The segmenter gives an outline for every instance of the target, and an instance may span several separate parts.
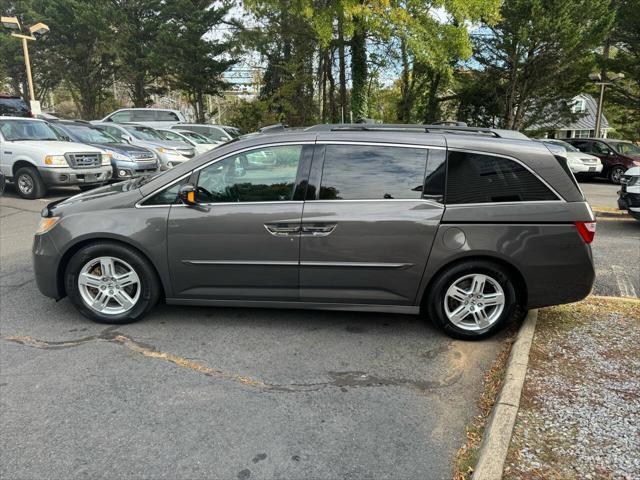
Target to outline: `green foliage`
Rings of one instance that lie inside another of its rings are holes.
[[[231,7],[230,3],[212,4],[210,0],[174,0],[168,4],[164,13],[165,25],[159,36],[164,63],[169,74],[167,78],[171,86],[184,92],[192,105],[198,122],[204,122],[207,115],[205,108],[205,95],[218,95],[228,86],[222,79],[222,74],[237,61],[228,56],[229,46],[226,42],[212,38],[210,31],[224,23],[224,19]]]
[[[584,88],[594,64],[594,48],[601,44],[611,25],[613,16],[609,8],[609,0],[506,0],[501,7],[501,19],[494,27],[478,32],[475,43],[475,59],[482,67],[482,73],[467,78],[473,83],[462,86],[468,90],[483,90],[488,96],[476,99],[467,92],[463,93],[462,97],[477,103],[487,102],[484,112],[492,112],[495,108],[495,98],[499,99],[500,118],[497,123],[504,128],[522,129],[542,121],[551,126],[570,114],[567,102]],[[472,85],[475,80],[485,85]],[[468,103],[461,109],[469,111]]]
[[[118,78],[126,83],[132,103],[136,107],[145,107],[151,103],[150,94],[162,92],[155,84],[156,80],[166,74],[165,60],[160,53],[160,33],[164,24],[163,11],[165,7],[165,0],[110,0],[115,16],[114,28],[116,32],[115,40],[118,57],[117,63],[118,69]]]

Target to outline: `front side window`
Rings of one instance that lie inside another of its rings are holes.
[[[231,156],[208,166],[200,171],[197,187],[197,194],[196,199],[198,203],[245,202],[287,201],[293,199],[299,163],[303,147],[302,145],[284,145],[257,149]]]
[[[592,147],[592,152],[598,154],[602,154],[604,155],[609,153],[610,149],[604,144],[600,142],[593,142]]]
[[[153,110],[134,110],[131,115],[132,121],[136,122],[149,121],[154,121],[155,119],[155,115]]]
[[[187,181],[187,177],[170,186],[161,191],[145,201],[143,205],[170,205],[179,203],[178,194],[181,187]]]
[[[320,200],[406,199],[420,199],[422,195],[427,157],[427,151],[423,149],[396,147],[386,147],[362,145],[327,145],[325,155],[320,192]]]
[[[450,151],[448,157],[448,166],[446,203],[451,204],[519,202],[558,200],[557,196],[541,181],[530,171],[518,162],[506,158],[476,153]]]

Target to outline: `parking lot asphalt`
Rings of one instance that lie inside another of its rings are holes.
[[[55,197],[77,193],[63,190],[40,202],[17,199],[10,186],[0,202],[0,441],[2,478],[100,478],[343,479],[377,478],[430,479],[451,478],[455,453],[465,440],[464,427],[477,412],[476,401],[482,386],[482,375],[493,362],[505,338],[504,334],[476,343],[451,340],[421,318],[400,315],[301,311],[174,307],[160,306],[141,322],[116,328],[95,324],[80,316],[66,299],[57,303],[39,294],[34,281],[30,255],[31,240],[41,208]],[[600,221],[593,249],[598,272],[595,294],[611,295],[640,292],[640,223],[628,219]]]

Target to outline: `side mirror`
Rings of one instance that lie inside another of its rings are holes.
[[[191,184],[184,184],[180,189],[178,195],[180,199],[184,204],[189,206],[193,206],[197,204],[196,199],[196,187]]]

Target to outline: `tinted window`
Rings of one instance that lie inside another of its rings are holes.
[[[508,202],[557,200],[556,196],[533,174],[522,165],[514,161],[505,158],[488,155],[460,152],[450,152],[448,158],[447,193],[447,203],[452,204]]]
[[[320,192],[320,199],[332,200],[349,199],[417,199],[421,198],[425,174],[427,151],[423,149],[392,147],[341,145],[327,145],[323,169]]]
[[[229,136],[223,131],[216,128],[205,126],[187,126],[186,129],[199,133],[214,141],[225,141],[229,139]]]
[[[606,154],[610,152],[610,148],[604,144],[600,142],[593,142],[591,150],[593,153],[600,154]]]
[[[167,121],[174,122],[179,121],[179,119],[177,115],[173,112],[169,111],[155,111],[155,117],[156,121]]]
[[[571,144],[579,150],[583,152],[592,152],[592,142],[580,141],[572,141]]]
[[[0,115],[9,116],[30,117],[30,110],[25,101],[20,98],[0,98]]]
[[[295,186],[299,162],[303,146],[299,145],[268,147],[238,154],[215,163],[203,169],[200,173],[198,183],[197,201],[201,203],[232,202],[283,201],[292,200]]]
[[[438,149],[429,150],[428,156],[427,167],[425,178],[425,184],[422,198],[434,200],[442,203],[444,200],[446,177],[446,165],[445,161],[446,157],[446,151]]]

